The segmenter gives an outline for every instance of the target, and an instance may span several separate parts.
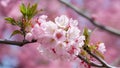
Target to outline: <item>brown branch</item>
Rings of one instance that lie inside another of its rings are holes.
[[[24,44],[36,42],[35,40],[31,42],[27,41],[21,42],[17,41],[5,40],[7,39],[3,40],[5,39],[0,39],[0,44],[9,44],[19,46],[23,46]]]
[[[92,53],[91,52],[91,51],[87,49],[85,49],[87,52],[89,54],[99,61],[102,65],[103,67],[110,68],[117,68],[115,67],[114,67],[108,64],[102,59],[96,55]]]
[[[93,63],[94,62],[87,61],[84,57],[79,54],[80,55],[76,56],[88,64],[92,65],[90,66],[99,67],[104,67],[102,65]]]
[[[83,10],[81,10],[75,6],[69,3],[64,0],[59,0],[59,1],[72,9],[80,15],[90,21],[93,25],[97,27],[110,33],[115,35],[120,36],[120,31],[110,27],[102,25],[97,22],[91,17],[87,16],[84,12],[81,11]]]

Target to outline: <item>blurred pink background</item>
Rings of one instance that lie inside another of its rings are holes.
[[[105,54],[105,61],[109,63],[110,64],[114,64],[114,62],[116,66],[120,66],[120,60],[117,64],[115,63],[118,58],[120,58],[120,36],[116,36],[105,31],[101,30],[93,25],[87,20],[79,15],[71,9],[62,4],[57,0],[0,0],[0,38],[3,39],[7,39],[21,41],[22,39],[20,35],[17,35],[11,38],[10,37],[11,32],[16,29],[18,29],[18,28],[9,24],[6,24],[5,20],[3,19],[6,17],[12,17],[16,19],[20,17],[21,15],[20,11],[19,10],[19,5],[22,3],[38,3],[38,9],[42,9],[45,10],[36,16],[37,17],[43,14],[48,15],[48,18],[52,20],[56,17],[60,15],[66,14],[67,16],[78,20],[79,22],[79,28],[82,29],[86,26],[92,30],[94,30],[91,36],[91,43],[94,43],[100,41],[105,43],[107,50],[107,51]],[[34,46],[29,45],[25,45],[22,47],[8,45],[2,44],[0,44],[0,68],[67,68],[83,68],[78,61],[74,62],[67,62],[59,61],[55,60],[51,61],[41,56],[37,49],[37,45],[34,44]],[[96,20],[97,21],[101,24],[115,28],[119,30],[120,30],[120,0],[64,0],[73,4],[86,12],[86,14],[91,15],[91,16],[94,15]]]

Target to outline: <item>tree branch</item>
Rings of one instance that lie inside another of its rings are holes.
[[[88,64],[90,64],[91,66],[100,67],[104,67],[102,65],[93,63],[94,62],[87,61],[84,57],[79,54],[80,55],[76,56]]]
[[[104,60],[92,53],[91,52],[90,50],[86,49],[85,49],[87,52],[89,54],[99,61],[102,65],[103,67],[110,68],[117,68],[115,67],[114,67],[106,63]]]
[[[19,46],[23,46],[24,44],[36,42],[35,40],[31,42],[27,41],[22,42],[16,41],[7,40],[5,39],[6,40],[0,39],[0,44],[9,44]]]
[[[97,27],[110,33],[115,35],[120,36],[120,31],[110,27],[106,26],[104,26],[95,21],[92,17],[87,16],[84,12],[81,12],[83,11],[73,5],[69,3],[64,0],[59,0],[59,1],[72,9],[80,15],[90,21],[93,25]]]

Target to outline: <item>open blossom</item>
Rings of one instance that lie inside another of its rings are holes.
[[[80,30],[76,27],[70,27],[67,32],[67,36],[69,40],[74,40],[80,36],[79,33],[80,35]]]
[[[38,23],[42,23],[46,22],[47,16],[45,15],[43,15],[38,18]]]
[[[80,49],[84,44],[85,37],[82,35],[80,35],[80,31],[77,26],[78,25],[78,21],[76,20],[71,19],[73,18],[69,19],[67,16],[63,15],[59,16],[61,17],[57,17],[56,16],[55,21],[47,21],[47,16],[43,15],[39,17],[38,21],[34,26],[28,34],[27,32],[26,39],[27,40],[31,41],[33,39],[37,40],[37,42],[41,45],[38,48],[38,49],[41,53],[42,54],[47,57],[56,59],[69,60],[67,59],[71,60],[76,58],[76,54],[77,56],[81,51]]]
[[[85,36],[81,35],[83,36],[81,36],[75,41],[78,42],[78,46],[81,47],[84,45],[84,41],[82,40],[85,40]]]
[[[75,26],[76,27],[78,25],[78,21],[77,20],[73,20],[71,17],[70,21],[69,21],[71,26]]]
[[[59,27],[66,28],[67,25],[68,27],[69,20],[67,16],[63,15],[59,16],[61,17],[56,17],[55,20],[56,23]]]
[[[57,25],[53,22],[52,21],[48,21],[46,24],[45,28],[47,29],[45,29],[47,33],[54,34],[54,33],[57,29]]]
[[[57,29],[54,34],[54,38],[55,36],[56,40],[61,41],[65,41],[66,39],[66,31],[62,29]]]
[[[102,53],[104,53],[106,50],[104,43],[99,43],[98,48],[98,50]]]

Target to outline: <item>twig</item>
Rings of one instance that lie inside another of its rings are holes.
[[[85,49],[87,52],[89,54],[99,61],[102,65],[103,67],[110,68],[117,68],[115,67],[114,67],[106,63],[104,60],[92,53],[90,52],[92,51],[90,51],[86,49]]]
[[[81,11],[83,10],[81,10],[75,6],[69,3],[64,0],[59,0],[59,1],[72,9],[80,15],[88,20],[94,25],[99,28],[108,32],[115,35],[120,36],[120,31],[110,27],[106,26],[104,26],[98,23],[99,22],[95,22],[95,20],[91,17],[87,16],[84,12]]]
[[[0,44],[9,44],[19,46],[23,46],[24,44],[31,43],[36,42],[34,41],[31,42],[27,41],[22,42],[16,41],[6,40],[0,39]]]
[[[80,55],[76,56],[88,64],[90,64],[91,66],[100,67],[104,67],[102,65],[93,63],[94,62],[87,61],[84,57],[79,54]]]

